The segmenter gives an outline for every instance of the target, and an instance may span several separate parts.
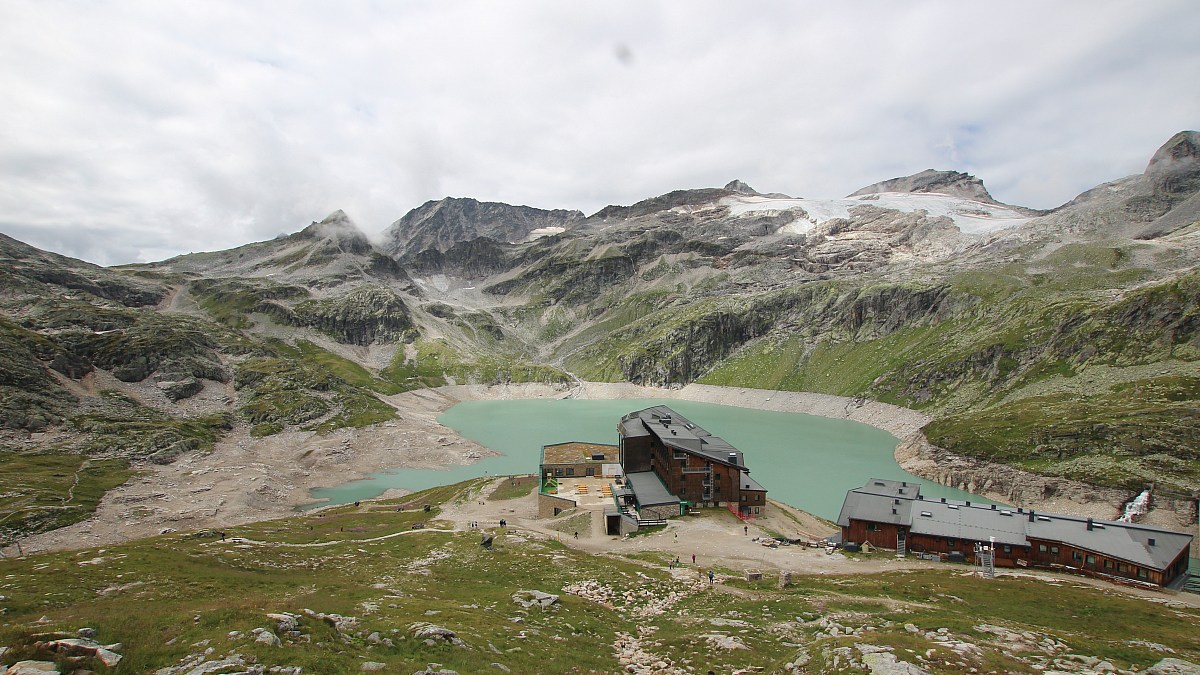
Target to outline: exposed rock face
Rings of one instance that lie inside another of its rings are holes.
[[[319,222],[315,222],[300,232],[293,236],[297,239],[308,239],[321,243],[314,251],[314,255],[333,255],[339,253],[348,253],[360,255],[370,254],[373,247],[368,239],[343,211],[338,210]]]
[[[497,295],[504,295],[520,290],[529,291],[535,288],[549,298],[574,303],[588,302],[605,290],[629,278],[636,270],[636,264],[631,258],[613,251],[611,255],[590,255],[582,258],[566,255],[549,257],[524,269],[520,275],[488,286],[486,292]]]
[[[551,228],[569,228],[583,219],[582,212],[565,210],[545,210],[524,206],[512,206],[500,203],[482,202],[468,198],[447,198],[437,201],[431,201],[413,210],[385,230],[383,249],[394,257],[431,248],[446,252],[457,243],[484,237],[503,242],[517,242],[525,240],[536,231]]]
[[[71,296],[70,291],[75,291],[118,303],[128,307],[142,307],[158,303],[166,295],[166,287],[148,280],[138,279],[88,263],[38,249],[0,233],[0,285],[10,293],[21,290],[36,291],[43,285],[57,288],[60,295]]]
[[[724,186],[724,190],[740,194],[752,196],[760,195],[761,194],[742,181],[735,179]]]
[[[402,261],[403,267],[417,274],[439,273],[469,279],[481,279],[511,268],[516,260],[518,253],[515,246],[495,241],[487,237],[480,237],[475,239],[454,243],[446,252],[435,248],[428,248],[418,252],[405,255]]]
[[[345,343],[360,345],[366,345],[376,342],[395,342],[411,338],[413,326],[406,304],[396,293],[385,287],[375,286],[359,287],[343,296],[332,299],[307,301],[296,306],[292,319],[293,324],[318,329]]]
[[[969,174],[959,172],[928,169],[909,176],[890,179],[864,187],[848,196],[852,197],[887,192],[916,193],[939,193],[989,203],[997,203],[990,194],[980,179]]]
[[[952,295],[945,286],[923,289],[897,285],[882,286],[844,294],[834,285],[814,284],[791,291],[751,298],[744,302],[707,312],[654,338],[640,339],[635,330],[619,331],[615,337],[638,344],[638,349],[619,358],[621,372],[628,381],[644,384],[675,384],[691,382],[750,340],[785,326],[794,334],[817,336],[835,336],[841,339],[871,339],[885,336],[900,328],[924,324],[952,316],[965,306],[966,299]]]
[[[640,201],[630,206],[608,205],[588,218],[590,220],[630,219],[682,207],[704,205],[737,193],[724,189],[705,188],[703,189],[679,190]]]
[[[1114,519],[1120,515],[1116,506],[1133,498],[1137,493],[1125,490],[1106,489],[1064,479],[1043,477],[1013,468],[959,456],[932,445],[919,434],[902,440],[895,450],[896,460],[904,470],[942,485],[953,487],[1015,505],[1043,504],[1052,501],[1062,501],[1061,510],[1068,511],[1073,504],[1081,515],[1093,515],[1107,519]]]
[[[1148,178],[1152,179],[1156,191],[1168,195],[1188,196],[1200,190],[1200,131],[1183,131],[1170,138],[1152,157],[1144,173]]]
[[[757,191],[744,182],[736,179],[724,186],[724,190],[748,196],[760,196],[774,198],[786,199],[790,196],[780,193],[768,193],[764,194]]]

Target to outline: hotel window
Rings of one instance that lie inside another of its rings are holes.
[[[1051,554],[1056,556],[1058,555],[1060,551],[1058,546],[1051,546],[1051,551],[1050,549]]]
[[[574,476],[574,468],[569,466],[566,470],[566,475],[569,476]]]
[[[1113,567],[1113,562],[1110,560],[1106,560],[1104,563],[1104,568],[1107,569],[1112,569]]]
[[[1138,579],[1148,579],[1148,574],[1146,570],[1138,567],[1137,574]]]
[[[1012,552],[1012,546],[1010,545],[1003,545],[1003,552],[1007,554],[1011,554]]]
[[[1129,572],[1126,564],[1122,563],[1118,563],[1117,568],[1118,572],[1123,573]]]
[[[867,523],[867,531],[876,532],[880,531],[880,527],[878,523]]]
[[[1087,555],[1086,557],[1086,561],[1085,561],[1087,565],[1093,565],[1093,567],[1096,563],[1096,557],[1093,555]]]
[[[1077,562],[1082,560],[1082,553],[1078,551],[1073,551],[1072,554],[1072,560]]]

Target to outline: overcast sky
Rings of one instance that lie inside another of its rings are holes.
[[[185,252],[223,249],[296,231],[340,208],[372,235],[424,201],[453,196],[591,213],[608,204],[627,204],[678,188],[715,187],[738,177],[757,189],[810,197],[840,197],[868,184],[930,168],[967,171],[981,178],[1000,201],[1041,208],[1057,206],[1099,183],[1142,171],[1154,150],[1178,130],[1200,128],[1200,15],[1195,0],[1107,2],[633,2],[227,2],[3,0],[0,14],[0,231],[42,248],[102,264],[158,260]]]

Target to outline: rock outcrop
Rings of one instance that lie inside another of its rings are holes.
[[[988,203],[998,204],[985,187],[982,180],[967,173],[928,169],[912,175],[890,179],[864,187],[847,196],[851,197],[888,192],[913,193],[938,193]]]
[[[518,242],[526,240],[537,231],[560,231],[571,227],[584,219],[580,211],[560,210],[546,210],[525,206],[514,206],[492,202],[481,202],[474,199],[448,197],[441,200],[428,202],[414,209],[388,227],[384,234],[383,250],[395,258],[432,248],[445,253],[457,243],[485,237],[502,242]]]

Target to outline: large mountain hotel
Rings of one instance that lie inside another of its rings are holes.
[[[722,438],[714,436],[666,406],[657,406],[624,415],[618,424],[620,461],[632,499],[636,500],[639,512],[649,509],[679,513],[681,506],[725,506],[743,518],[761,514],[766,506],[766,489],[751,477],[742,453]]]
[[[843,542],[868,543],[881,548],[944,555],[970,561],[977,545],[994,546],[995,566],[1024,566],[1066,570],[1094,576],[1133,580],[1162,587],[1187,578],[1192,535],[1121,521],[1107,521],[964,501],[924,498],[919,482],[872,479],[865,486],[848,491],[838,519]]]

